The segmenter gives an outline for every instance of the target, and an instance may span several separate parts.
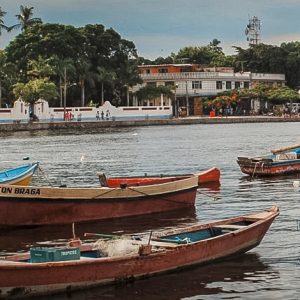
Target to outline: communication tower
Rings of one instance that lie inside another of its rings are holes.
[[[261,22],[255,15],[252,19],[249,18],[249,22],[245,30],[245,33],[247,37],[247,41],[249,41],[249,45],[256,45],[260,43],[260,36],[261,26]]]

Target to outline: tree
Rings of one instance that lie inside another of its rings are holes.
[[[80,58],[76,63],[76,67],[79,83],[79,85],[81,89],[81,105],[82,107],[85,106],[85,84],[86,80],[92,80],[93,74],[90,70],[91,68],[91,64],[87,58]]]
[[[103,69],[105,68],[98,67],[96,76],[96,78],[97,76],[101,83],[101,105],[103,105],[104,101],[104,83],[106,83],[112,86],[116,77],[116,76],[115,72],[109,70]]]
[[[75,67],[72,59],[68,58],[62,59],[57,56],[58,55],[53,55],[50,60],[52,62],[50,63],[53,67],[54,73],[58,75],[59,81],[60,107],[64,106],[63,105],[63,93],[64,91],[67,87],[67,74],[72,78],[75,74]],[[66,95],[66,90],[64,94]]]
[[[272,102],[276,104],[277,103],[287,103],[288,101],[293,102],[298,102],[300,101],[300,97],[297,91],[285,86],[281,87],[272,88],[267,91],[266,92],[266,97]]]
[[[8,30],[8,28],[4,23],[3,19],[2,19],[6,14],[6,12],[2,10],[1,6],[0,9],[0,36],[2,32],[2,29]]]
[[[120,35],[112,29],[105,29],[103,25],[87,25],[82,28],[57,24],[37,24],[34,26],[30,26],[13,40],[6,49],[8,62],[14,63],[24,76],[20,80],[25,83],[28,81],[27,74],[28,69],[32,71],[29,61],[36,60],[40,56],[45,60],[56,56],[60,60],[70,60],[75,67],[80,85],[81,89],[74,89],[73,98],[69,98],[72,105],[80,97],[84,103],[86,98],[97,99],[104,98],[102,86],[106,88],[105,95],[105,100],[114,101],[118,104],[126,102],[127,88],[139,80],[139,76],[137,76],[137,68],[131,67],[131,60],[135,59],[137,55],[133,42],[122,39]],[[64,67],[55,73],[60,74],[55,78],[52,74],[50,78],[61,86],[62,81],[64,77]],[[114,81],[99,73],[99,67],[111,73],[109,74]],[[68,78],[76,79],[72,72],[66,66]],[[65,79],[64,86],[68,83]],[[119,99],[119,94],[122,99]]]
[[[220,41],[214,38],[209,44],[205,46],[201,46],[193,47],[192,46],[181,48],[176,56],[175,54],[175,61],[179,63],[193,63],[205,65],[210,66],[220,66],[219,63],[216,65],[217,62],[226,62],[226,66],[231,66],[231,60],[226,60],[226,57],[222,50],[222,49],[219,45]]]
[[[7,62],[7,58],[6,53],[4,50],[0,50],[0,109],[2,106],[3,99],[6,100],[7,105],[10,101],[11,96],[9,92],[10,87],[17,81],[17,70],[15,64],[14,64]]]
[[[29,60],[28,65],[27,75],[37,78],[43,78],[48,77],[54,74],[54,70],[52,66],[51,65],[51,59],[46,59],[39,55],[36,60]]]
[[[47,101],[50,101],[57,97],[57,92],[56,87],[54,83],[49,81],[49,79],[45,78],[41,79],[36,79],[32,80],[25,84],[23,83],[18,83],[13,86],[13,92],[16,97],[19,98],[21,97],[24,101],[29,103],[32,105],[39,99],[43,99]]]
[[[16,16],[19,22],[19,23],[14,25],[10,27],[10,30],[15,29],[19,29],[20,27],[22,31],[26,31],[27,28],[35,24],[40,23],[42,22],[40,18],[32,18],[33,14],[33,11],[34,7],[30,7],[21,5],[20,8],[20,14],[17,14]]]
[[[137,96],[139,101],[155,99],[161,96],[161,93],[169,98],[174,98],[174,90],[173,92],[174,87],[168,86],[156,86],[148,85],[144,87],[143,87],[136,92],[136,96]]]

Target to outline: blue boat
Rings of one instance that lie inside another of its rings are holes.
[[[9,169],[3,170],[5,171],[0,171],[0,184],[19,185],[26,186],[30,184],[32,177],[34,173],[37,169],[40,163],[36,162],[35,163],[23,165],[15,168]]]

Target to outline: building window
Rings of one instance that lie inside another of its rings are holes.
[[[192,89],[202,89],[202,81],[192,81]]]
[[[232,82],[230,81],[226,81],[226,88],[227,90],[231,90],[232,88]]]
[[[168,69],[166,68],[159,68],[158,71],[158,73],[168,73]]]
[[[247,81],[244,82],[244,87],[245,89],[249,89],[249,82]]]
[[[240,87],[240,83],[241,82],[237,81],[235,83],[235,89],[241,88]]]
[[[216,81],[216,89],[222,89],[222,81]]]
[[[150,74],[151,73],[150,69],[146,69],[146,74]]]

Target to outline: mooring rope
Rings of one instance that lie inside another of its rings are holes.
[[[127,187],[124,188],[131,190],[140,194],[144,196],[155,196],[157,195],[152,195],[144,192],[142,191],[137,190],[132,187],[125,186]],[[186,204],[187,206],[191,206],[191,204],[190,203],[180,202],[182,201],[177,201],[162,197],[163,198],[159,198],[159,200],[163,200],[169,202],[181,204]],[[104,193],[94,196],[93,199],[97,199],[97,198],[107,194],[113,191],[114,191],[114,189],[110,189]]]
[[[39,164],[38,168],[41,173],[51,187],[53,187],[53,185],[49,179],[48,177],[40,166]]]
[[[254,177],[257,166],[260,162],[256,162],[255,165],[251,179],[253,179],[253,177]]]

